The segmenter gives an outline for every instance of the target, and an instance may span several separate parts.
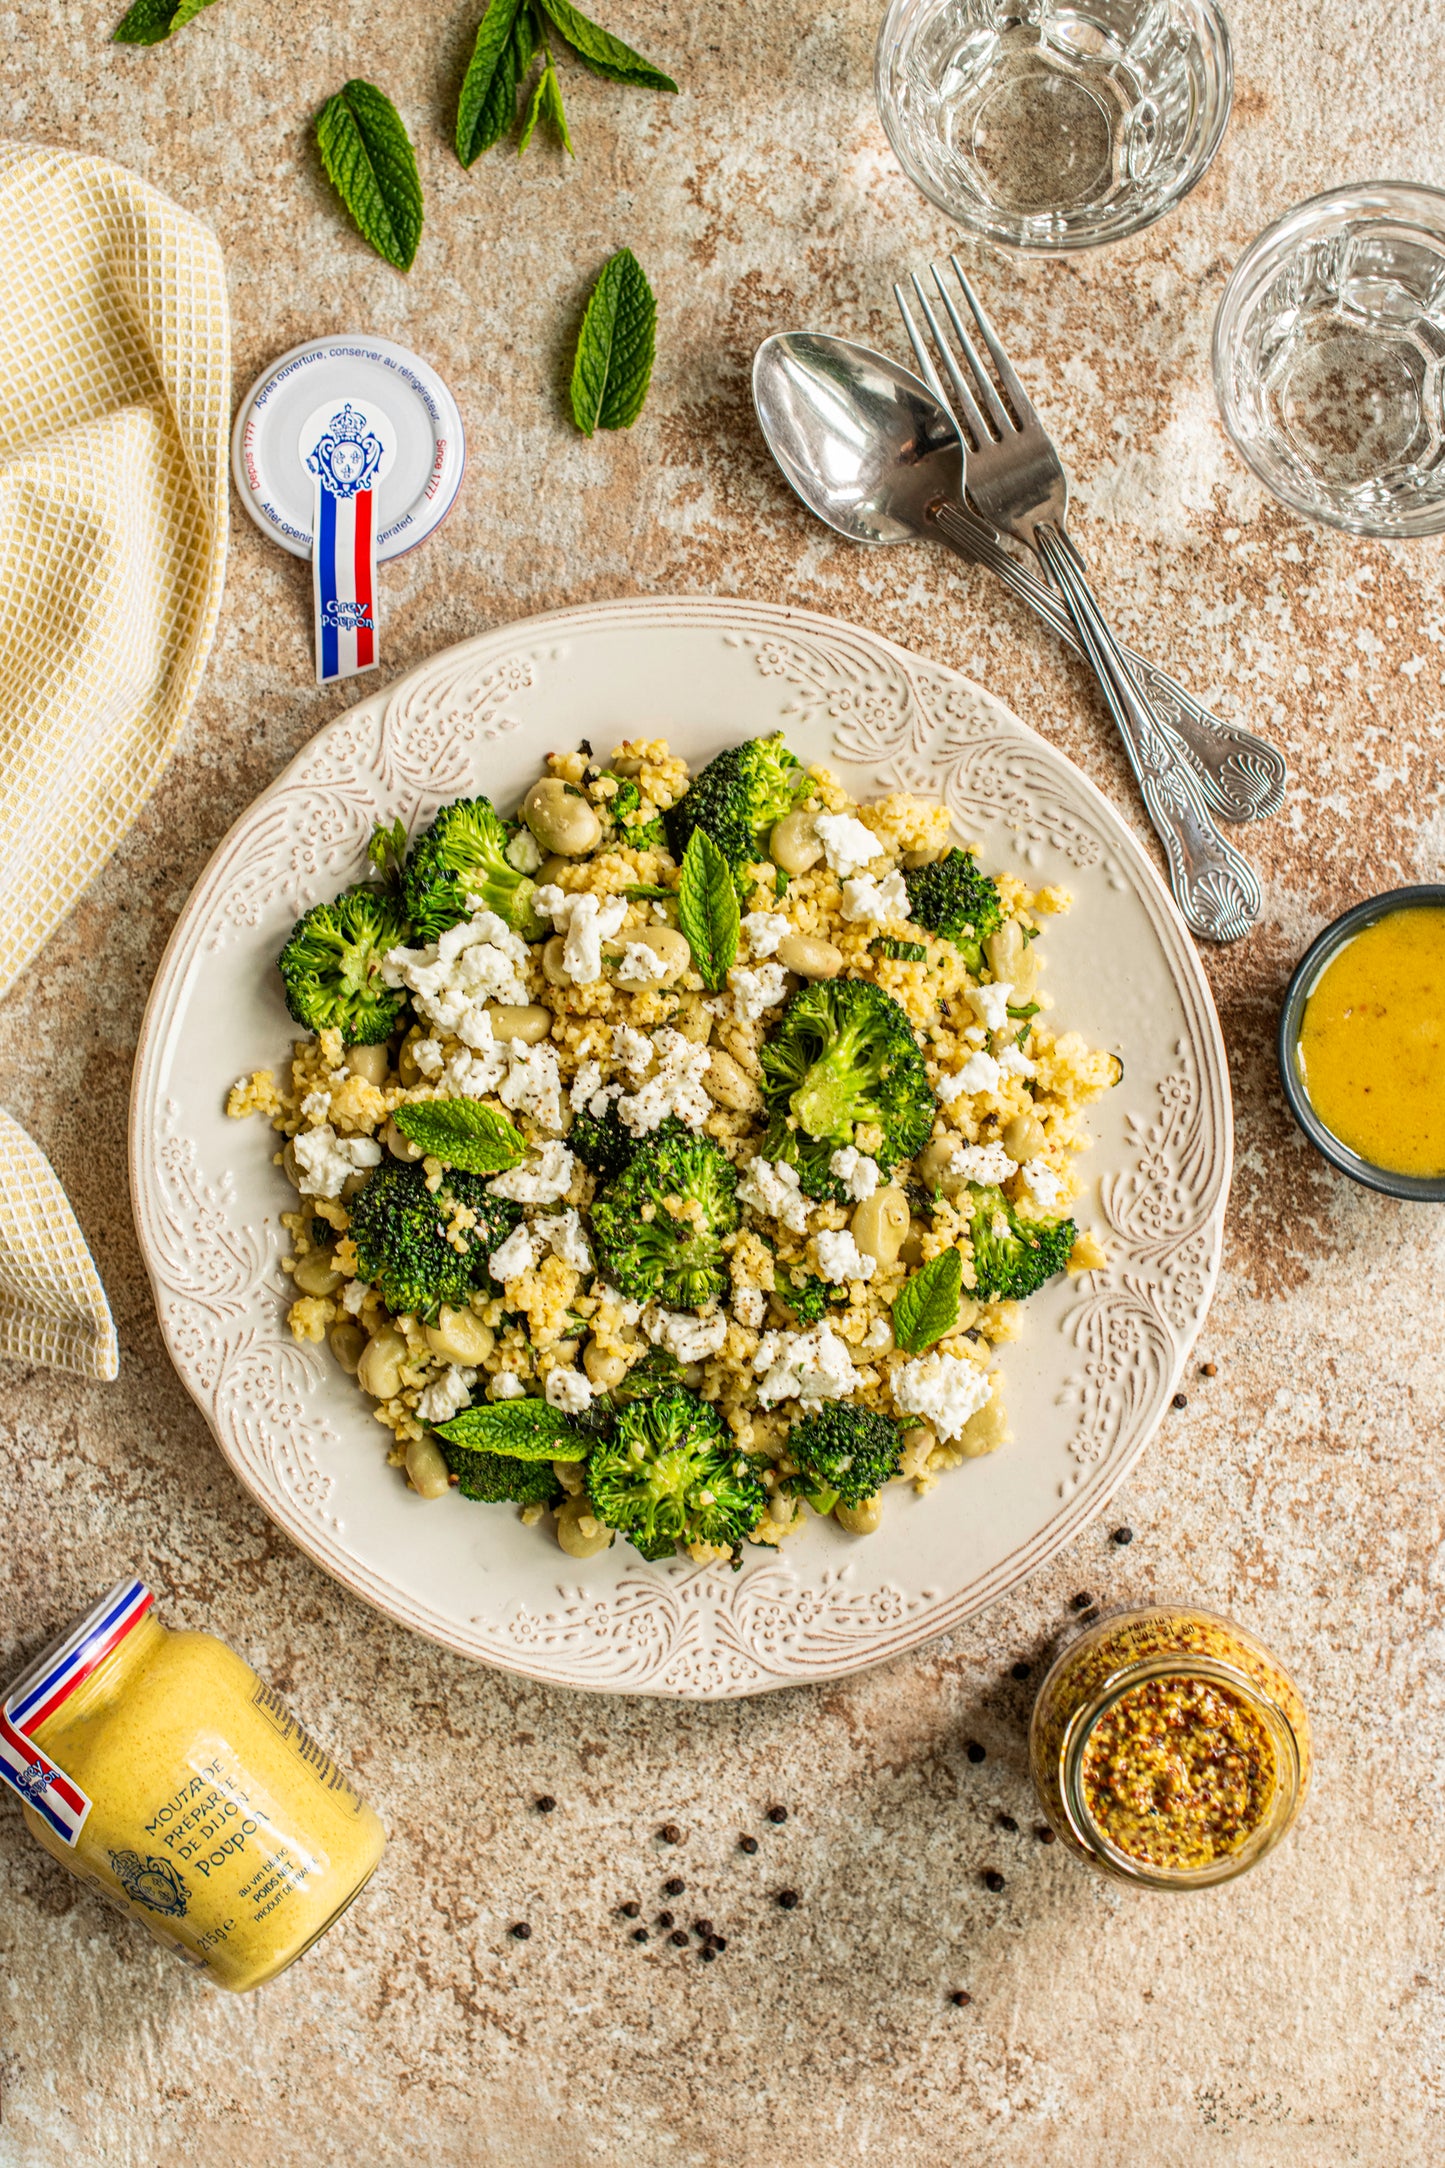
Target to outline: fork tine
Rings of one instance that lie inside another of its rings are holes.
[[[1022,427],[1038,421],[1037,413],[1014,369],[957,257],[952,255],[950,263],[1013,408],[1018,424]]]
[[[902,321],[921,374],[928,389],[953,427],[965,452],[969,449],[967,439],[954,411],[925,341],[914,319],[902,286],[895,282],[893,290]]]
[[[981,448],[993,441],[993,436],[978,406],[967,378],[959,368],[947,339],[940,326],[918,275],[913,273],[911,279],[916,299],[929,328],[954,392],[953,412],[960,416],[971,433],[974,446]]]
[[[1002,403],[992,378],[943,280],[938,265],[931,265],[930,269],[941,300],[964,358],[974,378],[977,397],[993,424],[993,437],[1002,440],[1018,432],[1014,417]]]

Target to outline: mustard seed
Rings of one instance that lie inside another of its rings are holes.
[[[1056,1833],[1048,1824],[1036,1826],[1035,1833],[1039,1841],[1046,1845],[1052,1845],[1056,1840]]]
[[[1213,1362],[1206,1362],[1200,1366],[1202,1376],[1212,1378],[1218,1374],[1218,1366]]]

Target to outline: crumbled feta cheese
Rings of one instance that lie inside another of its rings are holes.
[[[442,1375],[428,1384],[419,1397],[416,1408],[417,1416],[425,1423],[439,1423],[450,1419],[469,1403],[478,1372],[474,1369],[451,1364]]]
[[[540,1239],[532,1227],[523,1221],[489,1257],[489,1271],[492,1278],[501,1283],[518,1277],[532,1268],[536,1261]]]
[[[643,1326],[653,1344],[662,1346],[682,1364],[699,1362],[720,1352],[728,1331],[728,1319],[721,1310],[702,1318],[688,1312],[669,1311],[658,1306],[649,1309]]]
[[[829,1170],[842,1184],[850,1201],[860,1202],[873,1195],[879,1186],[880,1172],[877,1162],[851,1145],[836,1149],[829,1158]]]
[[[759,1020],[766,1010],[777,1005],[786,997],[787,977],[783,967],[775,963],[765,963],[754,968],[738,966],[729,971],[728,982],[734,1014],[742,1021],[751,1023]]]
[[[493,1178],[487,1185],[492,1194],[525,1204],[550,1203],[564,1197],[571,1186],[575,1170],[574,1156],[563,1142],[549,1140],[539,1148],[533,1158]]]
[[[306,1095],[301,1104],[301,1113],[307,1120],[315,1122],[325,1122],[330,1116],[330,1092],[323,1090],[316,1090]]]
[[[556,1051],[548,1042],[532,1045],[514,1038],[504,1046],[508,1061],[507,1073],[499,1086],[499,1096],[507,1107],[530,1114],[540,1127],[557,1131],[561,1126],[560,1076]]]
[[[654,1051],[651,1039],[646,1035],[627,1025],[618,1025],[612,1029],[612,1055],[614,1060],[636,1082],[641,1082],[651,1064]]]
[[[616,1309],[625,1325],[635,1325],[641,1317],[642,1305],[625,1297],[614,1287],[607,1283],[598,1281],[593,1287],[592,1293],[598,1303]]]
[[[492,1040],[490,1018],[484,1013],[479,1019],[475,1035],[476,1051],[461,1047],[446,1060],[434,1080],[443,1092],[452,1096],[478,1098],[496,1089],[508,1069],[508,1051],[506,1046]]]
[[[861,1344],[865,1352],[874,1353],[886,1351],[893,1346],[893,1334],[890,1322],[887,1318],[879,1316],[871,1322]]]
[[[381,975],[388,986],[408,988],[423,1020],[475,1047],[491,1044],[491,1027],[484,1008],[488,1001],[524,1006],[528,1000],[525,974],[530,955],[526,944],[493,912],[481,910],[468,920],[445,931],[436,943],[420,949],[394,948],[385,958]]]
[[[653,987],[659,983],[666,968],[657,951],[646,943],[629,941],[625,944],[616,975],[618,983],[630,987]]]
[[[552,883],[537,888],[534,900],[537,911],[551,917],[556,932],[566,935],[562,967],[575,985],[592,984],[602,976],[602,942],[616,936],[627,914],[628,905],[625,897],[601,898],[590,892],[569,893]]]
[[[549,1405],[567,1414],[577,1414],[586,1409],[592,1399],[594,1389],[584,1373],[574,1368],[556,1367],[549,1371],[545,1385],[545,1398]]]
[[[780,943],[791,931],[790,921],[782,914],[759,911],[751,911],[742,918],[742,931],[753,958],[765,958],[773,956]]]
[[[767,1306],[767,1296],[762,1288],[750,1285],[740,1286],[734,1285],[731,1296],[733,1314],[742,1324],[750,1329],[756,1329],[762,1322]]]
[[[848,1346],[824,1320],[805,1333],[769,1332],[763,1336],[753,1360],[754,1374],[759,1377],[758,1401],[768,1407],[783,1399],[797,1397],[804,1406],[852,1396],[857,1382]]]
[[[1012,987],[1007,981],[968,988],[966,998],[981,1022],[990,1032],[1004,1029],[1008,1021],[1007,1009]]]
[[[986,1145],[958,1145],[953,1152],[949,1165],[949,1171],[963,1176],[967,1181],[982,1184],[1000,1184],[1008,1180],[1016,1170],[1016,1163],[999,1142]]]
[[[517,871],[530,875],[539,870],[544,861],[544,856],[535,838],[526,826],[522,824],[507,846],[505,853],[506,860]]]
[[[445,1052],[441,1042],[433,1038],[425,1038],[412,1043],[412,1056],[421,1073],[429,1079],[439,1076],[445,1061]]]
[[[771,1162],[760,1156],[753,1159],[738,1186],[737,1194],[739,1202],[749,1206],[762,1216],[775,1218],[783,1227],[800,1234],[806,1233],[811,1202],[802,1194],[797,1170],[785,1161]]]
[[[857,1280],[869,1281],[876,1270],[876,1260],[859,1250],[853,1235],[849,1230],[834,1231],[824,1230],[815,1235],[814,1242],[820,1270],[825,1280],[835,1285]]]
[[[695,1043],[676,1030],[662,1029],[656,1035],[657,1070],[635,1094],[618,1099],[618,1113],[631,1134],[640,1137],[656,1130],[669,1115],[674,1115],[688,1126],[699,1130],[712,1111],[712,1103],[701,1083],[711,1061],[711,1048]]]
[[[569,1094],[569,1104],[573,1112],[593,1111],[591,1103],[602,1090],[602,1074],[600,1064],[594,1060],[587,1060],[579,1068]]]
[[[891,1382],[895,1403],[902,1412],[917,1415],[930,1424],[942,1441],[957,1438],[970,1418],[989,1400],[991,1388],[989,1375],[971,1360],[935,1353],[905,1364],[893,1372]]]
[[[505,1401],[525,1397],[526,1389],[521,1379],[513,1372],[503,1371],[496,1374],[491,1381],[491,1396],[494,1401]]]
[[[343,1307],[349,1315],[354,1317],[359,1315],[370,1290],[366,1283],[358,1279],[352,1279],[340,1290],[340,1297]]]
[[[329,1123],[309,1131],[298,1132],[293,1141],[293,1156],[303,1175],[299,1187],[302,1194],[327,1199],[338,1197],[345,1182],[357,1171],[374,1167],[381,1161],[382,1148],[375,1140],[365,1137],[340,1139]]]
[[[911,917],[911,906],[902,874],[894,869],[880,882],[868,875],[843,881],[841,914],[846,920],[879,923]]]
[[[591,1248],[582,1227],[578,1210],[574,1207],[559,1215],[541,1216],[534,1223],[536,1231],[543,1235],[553,1254],[565,1264],[580,1272],[591,1272],[594,1262]]]
[[[850,877],[883,851],[883,845],[867,827],[851,815],[822,813],[817,816],[814,825],[819,839],[823,844],[829,868],[841,876]]]
[[[998,1059],[997,1065],[1001,1076],[1016,1076],[1026,1080],[1034,1078],[1037,1074],[1036,1064],[1024,1055],[1017,1045],[1006,1047]]]
[[[949,1105],[964,1094],[996,1091],[1002,1073],[999,1062],[987,1052],[979,1051],[971,1054],[958,1072],[940,1077],[935,1089],[937,1097],[942,1104]]]
[[[1062,1180],[1042,1158],[1034,1157],[1023,1166],[1024,1181],[1036,1206],[1048,1212],[1058,1204],[1063,1188]]]
[[[981,1025],[973,1025],[965,1028],[962,1035],[966,1043],[972,1048],[980,1048],[986,1046],[988,1034]]]

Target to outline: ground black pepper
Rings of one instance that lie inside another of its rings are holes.
[[[767,1818],[772,1824],[780,1825],[786,1822],[788,1818],[788,1810],[784,1807],[776,1805],[767,1810]]]
[[[962,2008],[970,2005],[972,1998],[969,1992],[963,1990],[953,1991],[950,1999],[954,2006]]]
[[[679,1896],[685,1892],[686,1885],[684,1880],[679,1877],[671,1877],[663,1885],[665,1895],[672,1897]]]
[[[641,1908],[639,1900],[627,1900],[621,1904],[619,1909],[624,1917],[635,1919],[639,1916]]]
[[[785,1910],[795,1909],[800,1902],[798,1893],[790,1889],[785,1889],[778,1894],[777,1901],[779,1907]]]
[[[980,1742],[971,1740],[966,1743],[965,1751],[968,1761],[973,1764],[981,1764],[986,1758],[986,1750]]]
[[[739,1838],[739,1847],[746,1855],[754,1855],[758,1850],[758,1840],[754,1836],[746,1834]]]
[[[671,1822],[662,1826],[659,1833],[661,1840],[669,1844],[676,1844],[681,1841],[681,1832],[679,1826]]]
[[[543,1795],[535,1801],[537,1812],[544,1814],[549,1814],[555,1810],[557,1805],[556,1799],[550,1795]]]
[[[1000,1893],[1005,1887],[1005,1878],[1001,1873],[994,1869],[984,1871],[983,1880],[986,1886],[991,1892]]]
[[[530,1938],[532,1931],[530,1925],[525,1922],[518,1922],[511,1927],[510,1932],[513,1937],[521,1942]]]
[[[1123,1526],[1113,1532],[1112,1542],[1121,1547],[1125,1547],[1134,1540],[1134,1533],[1131,1527]]]

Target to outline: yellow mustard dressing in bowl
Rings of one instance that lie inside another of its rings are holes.
[[[1445,1176],[1445,907],[1416,907],[1391,911],[1354,935],[1327,964],[1307,996],[1298,1041],[1299,1074],[1311,1108],[1330,1133],[1373,1166],[1426,1180]]]

